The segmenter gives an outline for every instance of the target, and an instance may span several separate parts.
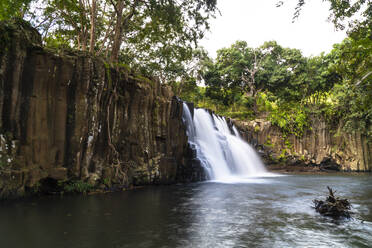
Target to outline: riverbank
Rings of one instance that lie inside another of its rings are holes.
[[[322,169],[322,168],[318,166],[304,165],[294,165],[280,164],[276,164],[274,165],[270,165],[266,167],[269,172],[283,174],[310,175],[336,175],[355,176],[372,175],[372,173],[371,172],[367,172],[345,171],[341,171]]]
[[[294,165],[293,165],[278,164],[276,165],[271,165],[267,167],[267,168],[269,172],[278,173],[290,174],[294,173],[296,174],[300,173],[300,174],[304,173],[309,174],[325,174],[335,172],[333,171],[328,171],[322,170],[317,166]]]

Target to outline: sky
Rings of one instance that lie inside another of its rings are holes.
[[[327,21],[329,14],[329,4],[320,0],[308,0],[303,8],[300,17],[292,24],[292,19],[295,7],[298,0],[284,0],[284,4],[281,8],[276,7],[277,0],[217,0],[217,5],[221,13],[216,15],[216,19],[211,19],[210,23],[211,29],[200,43],[209,53],[215,59],[217,49],[229,46],[238,40],[245,40],[251,48],[261,46],[265,41],[276,40],[280,46],[300,49],[305,56],[316,56],[323,52],[329,52],[332,48],[333,44],[341,42],[346,36],[345,31],[336,31],[332,23]]]

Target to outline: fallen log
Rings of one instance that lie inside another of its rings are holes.
[[[313,200],[315,210],[321,214],[321,215],[331,217],[335,219],[342,218],[351,218],[351,211],[350,213],[351,206],[350,202],[346,199],[342,199],[338,197],[335,196],[333,190],[328,186],[327,186],[329,193],[329,194],[325,201],[316,199]]]

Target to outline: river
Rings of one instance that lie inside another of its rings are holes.
[[[183,185],[145,187],[123,192],[82,196],[44,197],[36,199],[0,203],[0,247],[56,248],[131,247],[311,247],[372,247],[372,175],[328,175],[297,175],[277,177],[249,179],[242,183],[225,183],[207,182]],[[354,218],[350,220],[333,221],[316,213],[312,207],[312,199],[317,198],[325,198],[327,191],[326,186],[331,186],[338,195],[348,198],[353,206]]]

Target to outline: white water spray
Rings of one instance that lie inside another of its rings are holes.
[[[248,178],[256,177],[275,176],[271,173],[268,173],[260,159],[253,148],[241,138],[237,130],[234,125],[231,131],[225,119],[210,113],[204,109],[195,109],[193,119],[187,105],[184,102],[183,106],[184,110],[183,114],[184,120],[187,126],[187,133],[190,143],[197,148],[197,156],[205,168],[210,179],[217,181],[230,182],[243,181]]]

